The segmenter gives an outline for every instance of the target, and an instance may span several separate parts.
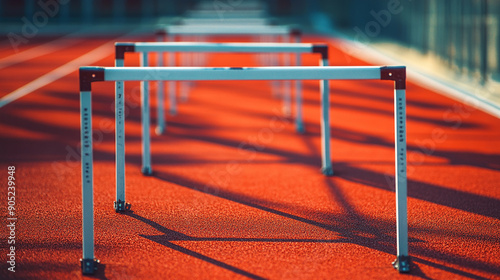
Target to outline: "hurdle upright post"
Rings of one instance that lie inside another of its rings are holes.
[[[282,80],[283,92],[283,112],[284,116],[289,117],[290,117],[292,113],[291,96],[291,81],[289,80],[284,80],[283,82]],[[285,53],[281,55],[283,59],[282,63],[284,67],[290,66],[291,63],[290,58],[291,54]],[[288,43],[290,40],[290,36],[287,34],[283,35],[281,39],[283,43]]]
[[[396,216],[397,238],[397,259],[393,262],[393,266],[400,272],[406,273],[410,271],[410,263],[408,239],[407,197],[407,155],[406,132],[406,67],[383,67],[381,70],[381,80],[395,80],[394,101],[395,157],[395,181],[396,203]]]
[[[149,81],[143,81],[141,83],[141,113],[142,133],[143,137],[142,138],[142,173],[145,175],[152,175],[153,172],[151,167],[150,138],[150,120]],[[148,60],[148,52],[143,52],[141,56],[140,63],[140,67],[147,67],[149,63]]]
[[[164,96],[165,98],[164,89],[164,81],[160,80],[157,83],[157,125],[155,129],[156,135],[160,135],[164,133],[166,128],[166,122],[164,108]],[[164,64],[164,53],[158,50],[157,55],[157,66],[162,67]],[[163,35],[157,33],[157,41],[159,42],[163,40]]]
[[[125,211],[128,205],[125,199],[125,124],[124,101],[124,81],[115,81],[115,124],[116,128],[115,133],[115,154],[116,176],[116,199],[114,202],[114,207],[115,211],[120,212]],[[135,47],[133,44],[115,44],[115,67],[124,67],[124,60],[125,52],[134,51]]]
[[[324,175],[329,176],[333,175],[333,171],[332,167],[330,145],[331,140],[330,137],[330,99],[329,80],[325,79],[326,80],[320,80],[321,120],[320,122],[321,130],[321,136],[322,158],[322,165],[321,170]],[[322,55],[321,66],[329,66],[328,56]]]
[[[82,259],[80,259],[82,274],[93,274],[97,269],[98,260],[94,256],[94,213],[93,190],[93,158],[92,135],[92,114],[91,81],[104,81],[104,71],[89,71],[85,69],[80,69],[79,73],[80,77],[80,109],[81,141],[82,189]]]
[[[176,101],[177,95],[177,87],[176,89],[177,82],[175,81],[169,81],[168,84],[169,88],[168,92],[169,96],[169,114],[173,116],[177,115],[177,99]],[[174,52],[168,52],[168,62],[169,60],[168,66],[176,66],[176,53]],[[175,35],[171,34],[168,34],[168,40],[166,41],[174,42],[175,40]]]
[[[296,131],[299,133],[304,133],[305,131],[303,122],[303,118],[302,113],[303,115],[302,106],[302,80],[295,80],[295,108],[296,112],[295,117],[295,121]],[[295,43],[300,43],[301,41],[300,37],[302,32],[298,29],[293,29],[292,34],[295,39]],[[301,58],[301,54],[299,53],[295,53],[296,59],[296,66],[301,66],[302,64]]]

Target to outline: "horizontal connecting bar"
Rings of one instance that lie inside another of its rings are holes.
[[[180,23],[185,25],[214,24],[222,24],[220,25],[226,24],[224,25],[231,24],[243,24],[260,25],[269,24],[270,20],[266,18],[230,18],[226,19],[214,18],[213,19],[207,18],[184,18],[180,20]]]
[[[291,66],[289,67],[262,67],[222,68],[200,67],[81,67],[80,71],[92,76],[103,75],[103,81],[156,81],[160,80],[167,81],[196,81],[219,80],[356,80],[381,79],[381,69],[390,69],[391,67],[368,66],[364,67],[306,66]],[[405,68],[394,67],[395,71]],[[90,82],[95,81],[95,79],[91,79]]]
[[[284,52],[303,53],[310,53],[314,51],[314,44],[298,43],[212,43],[190,42],[140,42],[136,43],[116,43],[115,46],[122,46],[133,45],[136,52],[152,52],[165,51],[188,52],[236,52],[269,53],[280,53]]]
[[[168,34],[175,35],[184,35],[188,34],[199,35],[288,35],[292,33],[295,29],[285,26],[278,26],[256,25],[255,26],[249,25],[233,25],[229,26],[215,25],[202,25],[196,26],[172,25],[170,26],[166,26],[161,29]]]

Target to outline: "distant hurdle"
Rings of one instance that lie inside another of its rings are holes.
[[[229,53],[293,53],[298,56],[305,53],[316,53],[321,55],[319,65],[324,66],[328,66],[328,46],[322,44],[288,43],[213,43],[191,42],[171,42],[149,43],[137,42],[139,43],[115,43],[115,66],[120,67],[124,66],[124,58],[126,52],[137,52],[142,53],[141,60],[141,66],[148,66],[148,54],[152,52],[162,53],[165,52],[179,52],[218,53],[222,52]],[[158,81],[157,96],[158,103],[157,110],[158,117],[156,131],[157,134],[162,134],[166,126],[164,108],[164,92],[163,81]],[[304,129],[302,117],[302,106],[301,81],[296,81],[295,98],[295,123],[297,132],[302,133]],[[148,82],[143,82],[141,90],[147,94],[149,87]],[[141,100],[143,107],[148,107],[147,100]],[[169,103],[175,103],[175,99],[170,95]],[[159,55],[158,66],[162,66],[161,59]],[[123,85],[116,88],[123,91]],[[146,137],[149,138],[149,130]]]
[[[178,36],[228,36],[247,35],[263,37],[270,37],[272,42],[289,42],[300,43],[302,34],[301,30],[295,27],[289,26],[258,24],[253,25],[243,24],[228,25],[224,24],[220,24],[202,25],[167,25],[159,26],[156,31],[157,42],[175,42]],[[284,106],[284,113],[288,116],[291,112],[291,85],[289,81],[284,81],[284,92],[283,96]],[[176,114],[176,87],[175,80],[169,83],[170,114]],[[168,52],[168,66],[177,66],[172,63],[175,61],[175,52]],[[291,62],[290,57],[285,56],[283,66],[290,66]],[[298,54],[294,65],[301,66],[301,59]],[[167,64],[159,60],[157,65],[161,66]],[[296,84],[296,90],[300,90],[300,85]],[[163,57],[161,51],[157,56]]]
[[[376,66],[362,67],[336,67],[330,66],[314,67],[271,67],[237,68],[177,67],[80,67],[80,73],[81,152],[82,176],[83,232],[83,257],[81,261],[82,273],[87,274],[93,274],[97,268],[97,261],[94,257],[94,221],[93,198],[93,158],[92,135],[92,95],[91,86],[93,82],[106,81],[115,81],[118,89],[119,82],[130,81],[155,81],[162,80],[166,81],[251,80],[321,80],[321,134],[322,172],[326,175],[333,175],[330,155],[329,80],[390,80],[395,82],[394,98],[395,134],[395,171],[397,246],[397,259],[392,265],[401,272],[409,272],[407,205],[406,142],[406,67],[380,67]],[[118,139],[120,133],[124,132],[124,97],[123,91],[116,90],[116,101],[117,161],[124,161],[124,138]],[[116,211],[124,211],[127,207],[124,189],[117,189],[117,200],[114,205]],[[124,174],[117,174],[117,180],[124,180]],[[117,187],[125,184],[119,183]]]

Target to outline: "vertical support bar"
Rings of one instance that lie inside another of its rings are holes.
[[[116,199],[114,203],[114,207],[117,212],[125,210],[125,139],[125,133],[124,96],[124,81],[115,81],[115,124],[116,128],[115,141],[115,145],[116,183]],[[124,59],[118,58],[115,61],[115,67],[124,67]]]
[[[406,142],[406,112],[405,89],[396,89],[395,92],[395,148],[395,176],[396,204],[397,244],[397,258],[393,265],[400,272],[409,272],[410,268],[409,262],[408,243],[408,230],[407,207],[407,162],[406,155],[407,151]]]
[[[159,135],[163,134],[165,132],[166,122],[165,118],[166,118],[164,111],[164,83],[161,79],[160,81],[157,81],[157,126],[155,130],[156,134]],[[157,66],[161,67],[162,65],[163,67],[163,59],[164,53],[162,52],[158,52],[157,55]]]
[[[280,86],[281,82],[277,80],[273,80],[272,82],[271,80],[272,88],[272,96],[275,98],[279,98],[282,94],[280,91]],[[280,66],[280,57],[278,53],[270,53],[270,62],[271,62],[270,66]],[[279,36],[271,35],[268,37],[269,42],[279,42]]]
[[[304,133],[305,129],[304,128],[303,122],[302,99],[302,80],[295,80],[295,105],[296,109],[295,118],[296,131],[299,133]],[[296,60],[296,66],[301,66],[302,62],[301,61],[301,53],[297,52],[296,54],[295,52]],[[300,37],[296,36],[296,43],[300,43]]]
[[[170,115],[175,115],[177,114],[176,97],[176,82],[174,81],[170,81],[168,82],[169,88],[169,111]],[[176,62],[176,56],[175,52],[169,52],[168,54],[169,66],[175,66]],[[172,42],[176,40],[174,36],[169,34],[168,37],[168,41]]]
[[[142,135],[142,173],[145,175],[152,175],[151,161],[150,146],[150,118],[149,85],[149,81],[141,81],[141,101],[142,109],[141,107]],[[141,66],[148,66],[148,52],[143,52],[141,56]]]
[[[92,124],[91,91],[80,91],[81,132],[81,154],[82,176],[82,238],[83,256],[81,260],[82,272],[84,274],[93,274],[96,269],[96,262],[94,258],[94,225],[93,192],[93,165],[92,142]]]
[[[158,81],[157,84],[158,88],[157,93],[158,102],[157,106],[157,126],[155,131],[157,135],[163,134],[166,130],[166,126],[165,105],[165,100],[164,102],[165,94],[165,90],[164,81]],[[158,52],[158,56],[157,60],[158,66],[165,66],[165,56],[163,52]],[[157,42],[163,42],[165,34],[161,32],[157,32]]]
[[[330,141],[331,143],[330,134],[330,112],[329,89],[329,80],[320,80],[321,102],[321,136],[322,158],[322,166],[321,170],[324,175],[329,176],[333,175],[332,163],[331,162]],[[329,66],[328,59],[322,59],[321,66]]]
[[[181,102],[185,102],[187,101],[189,96],[190,82],[188,81],[180,81],[182,82],[178,82],[179,86],[180,96],[180,100]],[[193,52],[185,52],[180,54],[180,66],[194,66],[194,57],[195,53]],[[183,36],[182,38],[181,36],[181,41],[188,42],[195,42],[196,40],[196,36]],[[196,66],[200,66],[202,65],[198,65]]]
[[[284,80],[283,83],[283,112],[286,117],[292,116],[291,115],[291,110],[292,112],[291,105],[291,81],[289,80]],[[290,58],[291,54],[289,53],[283,53],[283,66],[290,66],[291,60]],[[283,35],[282,42],[288,43],[290,39],[288,35]]]

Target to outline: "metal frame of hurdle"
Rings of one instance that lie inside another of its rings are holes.
[[[214,52],[249,53],[294,53],[298,56],[303,53],[316,53],[321,55],[319,65],[324,66],[328,66],[328,46],[321,44],[289,43],[213,43],[183,42],[167,42],[157,43],[147,42],[125,43],[115,43],[115,67],[124,67],[125,52],[138,52],[142,54],[140,61],[141,66],[148,66],[148,54],[152,52]],[[149,82],[145,81],[141,85],[142,138],[142,171],[144,175],[151,175],[152,169],[150,150],[150,136],[149,123],[150,119],[149,104]],[[157,121],[156,134],[164,133],[165,127],[164,98],[163,81],[158,81],[157,94]],[[295,119],[296,131],[300,133],[304,132],[304,126],[302,118],[302,106],[301,81],[296,81],[295,108]],[[123,177],[124,172],[124,158],[117,158],[117,178]],[[124,90],[124,86],[122,81],[117,81],[116,86],[117,94],[123,94]],[[123,189],[123,181],[117,179],[117,189]],[[117,131],[117,136],[120,141],[123,137],[122,131]],[[124,200],[122,196],[117,196],[117,201]],[[161,67],[161,59],[159,54],[158,62]]]
[[[259,24],[253,25],[235,25],[216,24],[212,25],[163,25],[156,30],[157,42],[172,42],[176,41],[176,36],[204,36],[251,35],[263,37],[270,36],[270,41],[275,41],[272,37],[277,36],[278,41],[300,43],[302,34],[301,30],[296,27],[288,26]],[[285,115],[289,115],[291,111],[291,85],[289,81],[284,81],[284,89],[283,98]],[[170,81],[169,87],[170,114],[175,115],[177,110],[176,107],[176,81]],[[169,52],[168,56],[169,66],[174,66],[175,56],[175,52]],[[282,66],[290,66],[291,61],[290,57],[285,56],[284,61]],[[301,65],[300,56],[296,56],[296,67]],[[300,90],[300,85],[296,84],[296,91]],[[162,61],[160,65],[166,65]]]
[[[93,158],[92,135],[92,97],[91,86],[93,82],[104,81],[116,81],[116,158],[124,161],[124,138],[120,139],[118,134],[124,132],[124,95],[122,90],[118,90],[124,81],[155,81],[162,80],[166,81],[175,80],[179,81],[236,80],[320,80],[321,98],[321,132],[322,172],[326,175],[333,175],[330,157],[330,121],[329,80],[390,80],[395,82],[394,98],[395,130],[395,174],[397,253],[397,258],[393,265],[399,272],[409,272],[407,204],[406,129],[406,68],[399,66],[373,66],[355,67],[315,66],[303,67],[294,67],[217,68],[205,67],[81,67],[79,72],[80,78],[81,147],[82,181],[82,191],[83,257],[80,262],[83,274],[91,274],[95,272],[98,262],[94,257],[94,220],[93,197]],[[130,206],[124,201],[115,201],[115,210],[124,211]],[[116,180],[124,180],[124,174],[122,178]]]

